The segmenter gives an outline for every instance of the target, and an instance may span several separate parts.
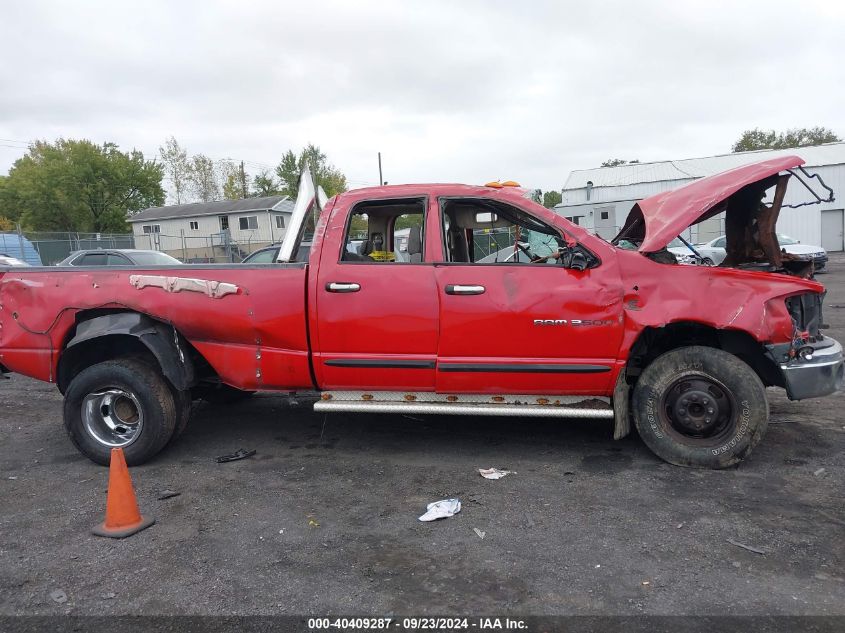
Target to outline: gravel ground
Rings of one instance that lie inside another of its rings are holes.
[[[656,459],[636,437],[612,442],[608,422],[348,415],[320,416],[279,396],[258,396],[243,404],[227,406],[195,405],[193,420],[186,433],[152,463],[131,470],[143,513],[157,519],[156,525],[122,542],[94,537],[89,531],[103,516],[108,471],[77,454],[61,427],[61,398],[53,386],[16,376],[0,385],[0,614],[453,614],[457,613],[623,615],[652,614],[845,615],[845,453],[845,394],[794,404],[777,389],[770,390],[772,421],[762,445],[737,469],[716,472],[675,468]],[[829,287],[825,310],[832,336],[845,341],[845,258],[837,257],[821,279]],[[454,495],[463,500],[463,512],[447,520],[426,524],[416,521],[428,502]],[[251,459],[218,465],[213,458],[240,448],[258,450]],[[505,467],[517,472],[496,482],[480,478],[478,467]],[[157,499],[167,489],[181,493],[169,499]]]

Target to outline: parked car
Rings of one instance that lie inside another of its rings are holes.
[[[26,267],[30,265],[28,263],[4,253],[0,253],[0,267],[6,267],[4,266],[15,267]]]
[[[241,264],[264,264],[277,262],[281,243],[276,243],[258,250],[252,253],[242,260]],[[311,247],[311,242],[302,242],[299,247],[297,254],[296,261],[304,262],[308,260]]]
[[[778,243],[784,251],[796,256],[802,260],[813,261],[815,271],[823,270],[828,260],[828,255],[824,248],[820,246],[802,244],[797,240],[783,234],[777,234]],[[706,243],[695,245],[696,250],[701,254],[705,264],[710,265],[720,265],[726,256],[726,236],[720,236]]]
[[[234,391],[321,392],[313,406],[315,413],[381,413],[574,418],[611,420],[615,439],[623,438],[635,425],[641,440],[660,458],[677,465],[714,468],[734,466],[751,453],[765,435],[769,413],[766,386],[782,387],[791,401],[824,396],[843,388],[843,346],[822,333],[824,285],[796,274],[676,265],[675,257],[665,257],[668,243],[720,206],[743,210],[734,195],[755,204],[774,177],[803,163],[798,156],[784,156],[736,168],[638,202],[617,238],[609,243],[531,200],[524,189],[508,185],[419,184],[354,189],[324,202],[306,171],[279,256],[290,261],[273,266],[177,266],[149,271],[89,269],[85,273],[48,267],[0,271],[0,369],[56,383],[64,398],[64,426],[73,444],[95,463],[108,464],[112,447],[122,447],[128,464],[142,464],[164,449],[189,421],[192,400],[213,384]],[[474,242],[478,231],[495,230],[518,236],[525,261],[482,263]],[[408,233],[406,262],[391,258],[380,246],[395,246],[394,231],[399,220],[417,222]],[[297,262],[296,252],[310,217],[316,227],[309,262]],[[353,253],[350,248],[363,226],[367,236]]]
[[[278,255],[281,245],[277,243],[258,250],[252,253],[242,260],[241,264],[259,264],[274,263],[278,260]],[[303,241],[298,248],[297,255],[295,261],[302,262],[307,262],[309,258],[311,247],[311,241]],[[353,240],[347,246],[347,252],[357,252],[357,248],[361,242],[360,240]]]
[[[691,250],[689,246],[677,238],[670,242],[667,248],[670,252],[674,254],[679,264],[696,265],[712,265],[696,256],[695,252]]]
[[[162,252],[150,250],[128,249],[97,249],[93,250],[85,250],[72,252],[68,257],[56,264],[56,266],[162,266],[182,265],[179,260]]]

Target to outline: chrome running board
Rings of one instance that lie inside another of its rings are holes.
[[[482,394],[460,395],[439,394],[428,392],[383,392],[344,391],[340,392],[324,392],[314,406],[315,412],[395,413],[407,414],[502,416],[547,417],[597,419],[611,419],[615,416],[609,398],[600,396],[491,395]]]

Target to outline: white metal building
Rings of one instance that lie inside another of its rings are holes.
[[[845,151],[845,141],[817,146],[782,150],[761,150],[708,157],[634,164],[574,171],[570,174],[562,191],[562,201],[554,210],[576,223],[593,230],[605,239],[610,239],[619,231],[633,205],[640,200],[663,191],[673,189],[697,179],[775,156],[797,155],[805,160],[808,172],[819,175],[826,185],[834,190],[835,201],[796,208],[782,208],[776,230],[804,243],[821,245],[828,251],[845,251]],[[695,242],[707,241],[723,233],[723,216],[717,216],[692,228],[684,237]],[[794,177],[790,181],[784,204],[794,204],[815,199]],[[829,193],[811,179],[810,183],[823,199]]]
[[[236,244],[245,253],[252,252],[258,248],[281,241],[289,224],[294,202],[287,196],[272,196],[267,197],[154,207],[143,210],[127,219],[132,227],[136,247],[162,251],[185,260],[197,258],[213,258],[215,249],[219,249],[228,244]]]

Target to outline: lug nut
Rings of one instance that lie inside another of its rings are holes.
[[[714,409],[712,408],[708,408],[707,411],[707,413],[712,415],[714,413]]]

